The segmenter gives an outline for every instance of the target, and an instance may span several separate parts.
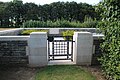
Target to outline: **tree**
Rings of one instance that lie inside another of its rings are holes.
[[[2,26],[5,25],[3,26],[10,27],[21,27],[19,26],[23,24],[21,23],[31,20],[35,21],[34,20],[46,21],[50,20],[53,21],[62,20],[62,19],[70,21],[75,21],[84,22],[84,19],[86,15],[87,15],[93,19],[96,18],[96,14],[97,15],[95,11],[94,6],[84,3],[68,2],[54,2],[50,4],[41,5],[37,5],[34,3],[27,3],[23,4],[22,0],[13,0],[13,1],[5,3],[1,2],[0,5],[0,22]]]
[[[38,17],[39,13],[38,5],[37,5],[34,3],[25,3],[24,6],[25,11],[24,9],[25,12],[24,16],[23,14],[25,21],[30,20],[38,20],[39,15]]]
[[[23,16],[25,13],[24,14],[24,9],[22,1],[18,0],[13,0],[13,2],[9,2],[6,8],[5,9],[5,15],[7,15],[7,17],[10,23],[9,26],[14,27],[20,27],[21,24],[22,26],[23,20]]]
[[[9,27],[9,14],[6,13],[8,13],[6,9],[8,7],[9,3],[7,2],[0,2],[0,27]]]

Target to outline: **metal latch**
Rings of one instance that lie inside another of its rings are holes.
[[[53,36],[48,36],[48,39],[46,39],[50,42],[51,42],[55,39],[54,38]]]

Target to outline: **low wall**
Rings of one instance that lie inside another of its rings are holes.
[[[87,32],[96,33],[97,31],[97,29],[95,28],[24,28],[24,30],[34,29],[38,30],[42,29],[49,30],[49,34],[59,34],[60,35],[63,31],[70,30],[78,31],[82,32],[80,31]],[[56,32],[53,32],[54,31]]]
[[[82,32],[87,32],[96,33],[97,31],[97,29],[95,28],[20,28],[16,29],[13,29],[0,31],[0,36],[13,36],[18,35],[24,30],[36,29],[37,30],[48,30],[49,32],[47,33],[57,35],[61,35],[63,31],[69,30],[73,30],[77,32],[77,31]]]
[[[0,64],[16,63],[27,63],[28,61],[27,57],[28,55],[26,53],[26,49],[28,45],[27,41],[29,37],[30,36],[0,36]]]
[[[99,65],[100,64],[98,60],[98,57],[101,57],[102,53],[101,51],[100,44],[103,43],[104,40],[103,39],[104,35],[100,34],[99,35],[93,34],[93,50],[92,59],[92,63],[90,64],[95,65]]]
[[[12,62],[19,60],[29,60],[29,64],[32,66],[43,66],[47,65],[48,61],[47,56],[48,58],[47,49],[47,36],[48,34],[43,32],[31,33],[31,35],[29,36],[14,36],[17,35],[23,30],[30,29],[45,29],[49,30],[49,33],[54,34],[54,31],[56,31],[55,35],[56,34],[60,34],[63,31],[68,30],[83,31],[85,32],[77,32],[75,37],[74,35],[75,42],[75,45],[74,50],[77,50],[77,53],[75,54],[79,55],[75,58],[78,59],[76,63],[80,65],[81,64],[85,65],[84,64],[84,63],[89,65],[94,64],[98,64],[98,62],[97,57],[101,55],[100,44],[101,42],[102,44],[103,40],[102,38],[105,36],[101,34],[96,34],[96,29],[94,28],[91,29],[91,28],[58,28],[52,29],[54,28],[20,28],[22,29],[17,29],[13,30],[3,31],[3,34],[1,30],[0,35],[0,60],[1,62],[6,60],[7,61]],[[88,60],[84,59],[83,56],[84,57],[88,58]],[[24,58],[26,57],[30,59],[28,59]],[[89,46],[86,45],[90,44],[89,45]],[[85,51],[89,50],[88,51],[88,52]],[[83,62],[80,61],[82,60]],[[83,57],[81,57],[82,55]],[[17,61],[19,62],[21,61]],[[10,36],[11,35],[13,36]],[[80,54],[77,54],[78,53]]]
[[[22,30],[25,30],[22,28],[18,28],[20,29],[13,29],[0,31],[0,36],[14,36],[20,34]]]

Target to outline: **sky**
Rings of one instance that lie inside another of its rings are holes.
[[[93,5],[94,5],[100,2],[102,0],[21,0],[24,2],[22,3],[31,2],[42,5],[47,4],[49,4],[53,2],[59,2],[57,1],[64,2],[68,2],[66,1],[70,2],[74,1],[78,3],[82,2],[83,3],[87,3]],[[5,2],[9,2],[13,0],[0,0],[0,1]]]

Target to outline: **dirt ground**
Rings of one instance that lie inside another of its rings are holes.
[[[20,67],[14,66],[16,67],[0,67],[0,80],[35,80],[35,75],[39,68],[34,68],[24,67]],[[97,77],[97,80],[106,80],[103,76],[102,72],[101,74],[101,69],[97,66],[82,66],[83,68],[87,70],[95,76]]]
[[[35,74],[37,70],[36,68],[20,67],[8,67],[10,68],[6,67],[2,68],[4,67],[0,68],[0,80],[35,80],[34,77],[35,79]]]
[[[98,79],[95,80],[106,80],[104,74],[103,76],[102,69],[99,67],[101,66],[82,66],[84,69],[88,71]]]

